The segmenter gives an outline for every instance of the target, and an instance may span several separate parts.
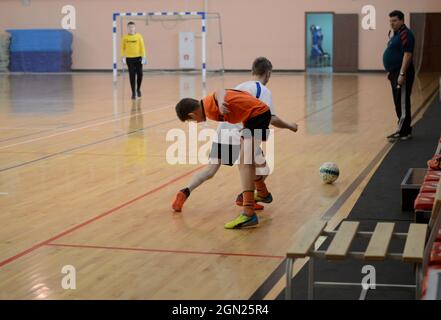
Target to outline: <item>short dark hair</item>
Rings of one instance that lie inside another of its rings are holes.
[[[255,59],[252,66],[252,71],[253,75],[257,75],[260,76],[265,74],[270,71],[272,71],[272,64],[267,58],[263,57],[259,57]]]
[[[195,99],[189,98],[184,98],[178,102],[175,109],[176,109],[176,113],[178,118],[183,122],[184,122],[190,119],[189,113],[191,113],[195,111],[199,106],[199,101]]]
[[[398,17],[399,20],[404,20],[404,13],[398,10],[395,10],[389,13],[389,17]]]
[[[127,25],[129,26],[130,25],[135,25],[135,22],[131,21],[130,22],[129,21]]]

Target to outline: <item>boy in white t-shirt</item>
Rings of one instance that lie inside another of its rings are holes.
[[[240,130],[244,127],[240,124],[233,124],[226,122],[221,122],[218,126],[216,136],[213,142],[209,158],[209,163],[201,172],[194,175],[188,186],[178,192],[173,202],[172,207],[174,211],[178,212],[182,211],[182,207],[192,191],[206,181],[212,178],[217,172],[222,164],[231,166],[238,160],[240,153]],[[265,86],[271,77],[272,65],[270,61],[263,57],[258,57],[254,62],[252,67],[253,81],[248,81],[240,84],[233,89],[247,92],[269,106],[271,113],[271,124],[276,127],[289,129],[296,133],[298,124],[292,123],[287,123],[276,115],[273,105],[271,91]],[[264,181],[267,176],[256,176],[255,181],[255,187],[257,191],[255,195],[255,210],[262,210],[264,207],[256,202],[268,203],[272,202],[272,195],[268,191]],[[242,193],[236,199],[236,205],[242,206]],[[263,153],[258,147],[257,152]]]

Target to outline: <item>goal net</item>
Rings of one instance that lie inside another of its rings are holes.
[[[148,69],[158,71],[189,71],[200,72],[205,83],[207,72],[224,72],[221,17],[219,13],[191,12],[136,12],[134,13],[113,13],[113,67],[114,81],[117,81],[118,71],[125,67],[121,63],[119,48],[122,36],[127,32],[127,23],[132,20],[136,25],[136,32],[142,35],[145,43]]]

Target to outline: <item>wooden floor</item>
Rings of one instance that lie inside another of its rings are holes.
[[[299,124],[299,133],[278,130],[275,134],[275,172],[266,180],[275,200],[260,215],[261,227],[251,230],[225,230],[222,225],[240,212],[233,202],[240,190],[237,168],[222,167],[217,176],[192,194],[181,214],[171,213],[170,205],[175,193],[189,181],[191,174],[201,169],[202,165],[170,165],[165,161],[166,150],[172,144],[165,140],[166,133],[173,128],[188,130],[188,125],[178,122],[173,108],[180,98],[188,95],[200,97],[202,93],[199,75],[146,74],[143,86],[143,98],[132,105],[126,76],[113,88],[111,74],[37,75],[0,75],[0,261],[0,299],[248,299],[281,262],[296,233],[308,220],[321,218],[366,167],[386,145],[385,136],[394,131],[396,122],[389,83],[382,74],[340,75],[308,75],[299,74],[274,74],[269,84],[278,115]],[[439,86],[439,74],[424,74],[415,82],[412,109],[417,109]],[[223,87],[231,87],[250,78],[248,73],[209,77],[207,92]],[[337,162],[342,174],[334,186],[322,185],[317,169],[326,161]],[[76,290],[64,290],[61,284],[65,264],[76,268]]]

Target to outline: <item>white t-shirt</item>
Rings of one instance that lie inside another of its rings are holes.
[[[218,126],[216,136],[212,142],[223,144],[227,144],[240,145],[240,141],[241,137],[240,131],[244,126],[240,123],[236,124],[232,124],[228,122],[221,122]],[[271,115],[275,115],[275,110],[272,101],[272,94],[270,90],[259,81],[248,81],[238,85],[234,89],[247,92],[253,96],[257,98],[269,106],[271,113]]]

